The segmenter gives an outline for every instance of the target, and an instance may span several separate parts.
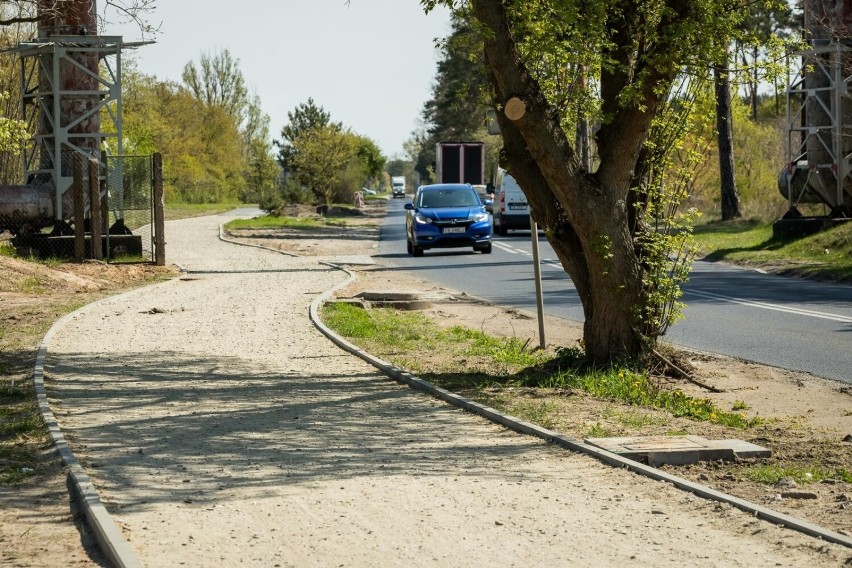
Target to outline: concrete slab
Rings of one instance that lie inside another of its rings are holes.
[[[377,301],[413,301],[423,299],[423,294],[416,292],[402,292],[382,290],[366,290],[354,296],[370,302]]]
[[[336,256],[327,260],[333,264],[340,265],[367,266],[376,264],[375,262],[369,255],[346,255],[342,256]]]
[[[366,290],[354,296],[354,298],[362,301],[372,307],[383,307],[401,310],[424,310],[432,307],[433,302],[440,299],[439,295],[427,293],[409,292],[403,292],[378,290]]]
[[[696,463],[700,461],[731,460],[738,458],[771,457],[771,450],[740,440],[733,439],[725,440],[709,440],[700,436],[640,436],[636,437],[589,438],[584,441],[608,451],[655,467],[663,464],[682,465]]]

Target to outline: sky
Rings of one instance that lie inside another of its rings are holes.
[[[248,0],[226,3],[222,0],[167,0],[156,2],[156,10],[146,19],[161,28],[154,38],[157,43],[122,52],[125,59],[133,59],[142,73],[180,82],[181,72],[188,61],[198,61],[203,52],[212,55],[227,49],[238,61],[249,91],[259,95],[262,109],[269,115],[272,136],[279,138],[281,129],[288,121],[286,114],[311,98],[330,113],[332,119],[375,141],[388,158],[403,154],[402,144],[419,125],[423,103],[430,98],[439,54],[435,49],[434,38],[444,38],[450,31],[450,13],[442,7],[426,15],[417,0],[351,0],[349,7],[344,0]],[[101,35],[122,35],[125,42],[142,40],[138,27],[118,22],[116,12],[108,12],[104,0],[97,5],[106,22]]]

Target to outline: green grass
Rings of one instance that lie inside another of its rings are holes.
[[[18,256],[16,251],[14,247],[7,241],[2,241],[0,244],[0,256],[4,257],[13,258]]]
[[[672,416],[689,418],[741,429],[750,427],[763,423],[761,418],[749,418],[741,413],[724,411],[710,400],[691,397],[679,390],[674,390],[661,387],[646,374],[627,368],[594,369],[583,371],[571,370],[569,361],[569,369],[559,373],[558,377],[564,380],[564,386],[580,389],[596,397],[614,400],[634,406],[660,409],[668,411]]]
[[[38,412],[37,404],[30,402],[23,402],[10,407],[0,407],[0,440],[14,436],[30,434],[41,428],[43,422]]]
[[[235,202],[229,203],[209,203],[201,204],[165,203],[165,216],[166,220],[175,220],[199,216],[212,215],[229,211],[239,208],[252,207],[257,205]]]
[[[540,400],[519,398],[508,404],[504,404],[500,409],[523,420],[540,426],[546,428],[553,428],[555,424],[554,416],[558,406],[553,402]]]
[[[25,276],[19,281],[17,283],[18,290],[23,293],[36,295],[44,292],[44,284],[38,277],[32,276]]]
[[[627,428],[632,429],[640,430],[647,426],[663,426],[668,424],[670,419],[652,411],[643,410],[635,411],[620,411],[615,408],[611,408],[606,411],[603,416],[610,419]]]
[[[224,226],[226,230],[237,229],[257,229],[280,228],[307,229],[315,229],[328,226],[347,226],[344,220],[320,217],[296,217],[265,215],[250,219],[236,219],[228,222]]]
[[[695,237],[701,250],[708,260],[722,260],[737,263],[773,265],[781,265],[801,275],[836,280],[852,280],[852,223],[846,223],[816,234],[796,239],[773,239],[772,226],[752,221],[736,221],[723,223],[712,223],[695,228]]]
[[[474,390],[473,397],[486,396],[484,390],[510,387],[578,389],[602,399],[618,401],[632,406],[665,410],[672,416],[689,418],[741,429],[757,425],[763,422],[761,418],[748,418],[744,413],[724,411],[709,400],[690,397],[681,391],[661,387],[646,374],[626,367],[613,367],[605,369],[590,369],[585,366],[582,352],[575,349],[562,351],[557,355],[527,349],[527,343],[516,338],[492,337],[477,331],[456,326],[444,331],[421,314],[383,309],[367,310],[345,303],[330,303],[323,308],[323,320],[333,329],[380,356],[445,388],[451,389]],[[624,418],[626,423],[660,419],[638,413]],[[429,362],[430,353],[441,354],[441,363]]]
[[[800,484],[818,482],[828,479],[835,479],[848,483],[852,483],[852,472],[842,469],[832,469],[819,466],[787,466],[780,464],[754,466],[746,469],[743,473],[747,479],[755,482],[773,485],[783,478],[788,477]]]
[[[587,429],[585,437],[590,438],[604,438],[611,437],[614,432],[606,428],[600,424],[597,423],[592,425]]]
[[[8,448],[0,447],[0,484],[14,484],[34,474],[36,458],[32,453],[18,448]]]
[[[54,268],[68,261],[64,259],[56,257],[40,258],[32,255],[28,256],[21,255],[13,245],[8,241],[0,241],[0,257],[12,258],[19,259],[49,267]]]
[[[7,384],[0,386],[0,483],[16,483],[32,474],[38,461],[34,446],[16,443],[21,440],[39,438],[44,435],[44,424],[39,413],[37,403],[32,395],[30,386],[18,385],[13,387]]]
[[[117,255],[110,258],[108,262],[115,264],[137,264],[150,262],[151,259],[148,257],[143,255],[125,254],[120,254],[122,255]]]
[[[527,349],[529,343],[518,338],[499,338],[491,336],[477,330],[472,330],[459,326],[455,326],[441,334],[442,338],[454,343],[464,343],[468,346],[464,353],[471,355],[489,357],[504,373],[508,373],[511,368],[532,366],[543,362],[542,354]]]

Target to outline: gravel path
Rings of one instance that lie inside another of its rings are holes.
[[[837,566],[849,556],[848,550],[758,521],[740,512],[516,434],[392,382],[370,366],[336,348],[308,322],[310,300],[344,280],[346,275],[319,264],[315,258],[296,258],[218,241],[218,226],[227,218],[219,216],[167,223],[169,259],[194,272],[180,279],[118,296],[85,308],[57,333],[48,351],[48,386],[52,407],[70,443],[135,552],[146,566],[599,566],[628,564],[632,566]]]

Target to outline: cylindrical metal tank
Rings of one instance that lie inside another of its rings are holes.
[[[30,186],[0,186],[0,232],[7,230],[15,234],[28,234],[36,232],[42,228],[54,225],[53,196],[50,188]]]

